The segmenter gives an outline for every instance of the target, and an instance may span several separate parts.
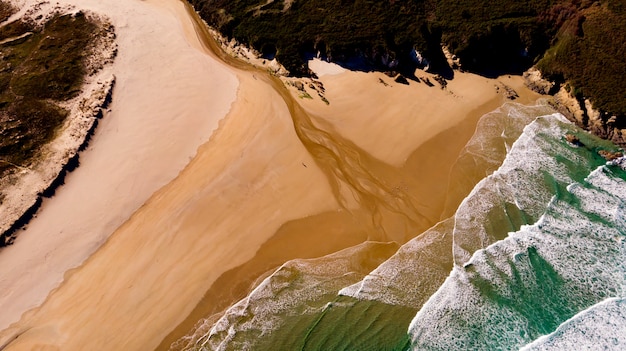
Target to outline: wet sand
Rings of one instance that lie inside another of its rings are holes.
[[[335,131],[358,145],[372,157],[382,161],[393,168],[393,172],[404,177],[402,186],[410,188],[410,193],[415,195],[414,203],[434,222],[450,217],[451,213],[443,213],[442,195],[452,198],[447,206],[454,210],[474,185],[449,187],[449,183],[455,175],[451,171],[459,153],[474,133],[478,120],[484,115],[496,109],[508,100],[502,93],[502,84],[514,89],[520,96],[513,101],[524,104],[532,104],[541,96],[525,87],[523,78],[519,76],[503,76],[496,79],[490,79],[468,73],[455,72],[455,77],[442,90],[432,75],[418,70],[416,76],[427,77],[435,85],[431,87],[423,82],[419,83],[412,81],[407,85],[397,83],[382,73],[345,72],[338,74],[333,64],[323,63],[319,79],[326,90],[325,95],[329,102],[328,106],[320,100],[312,89],[306,89],[314,99],[299,99],[300,103],[310,112],[320,117],[327,129]],[[481,169],[476,169],[477,174],[482,174],[479,180],[486,175]],[[299,96],[298,91],[291,87],[292,95]]]
[[[188,332],[188,324],[219,311],[245,295],[256,278],[284,261],[298,257],[317,257],[368,240],[405,242],[440,220],[446,196],[449,172],[459,152],[472,135],[479,116],[503,104],[505,98],[494,89],[494,81],[472,75],[458,75],[447,90],[413,84],[406,86],[383,86],[378,74],[349,72],[321,77],[330,105],[317,100],[301,100],[277,78],[223,56],[240,82],[235,104],[218,129],[179,175],[153,195],[80,267],[68,273],[62,285],[51,293],[43,305],[26,313],[19,322],[0,333],[0,343],[7,350],[42,348],[65,350],[146,350],[167,347],[167,340],[174,340]],[[153,0],[146,2],[174,15],[191,46],[209,45],[205,56],[215,70],[227,67],[207,57],[220,55],[177,0]],[[515,77],[506,83],[517,88],[522,78]],[[194,102],[175,98],[176,103],[194,107]]]

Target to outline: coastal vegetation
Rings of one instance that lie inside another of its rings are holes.
[[[56,131],[63,123],[69,113],[58,104],[77,96],[86,73],[85,58],[97,27],[80,12],[75,14],[54,15],[42,25],[23,19],[19,19],[0,27],[0,176],[26,166],[36,158],[39,150],[54,137]],[[0,2],[0,17],[7,19],[12,8]]]
[[[15,11],[14,7],[9,4],[10,3],[0,2],[0,22],[3,22],[7,20]]]
[[[603,2],[587,3],[581,8],[574,8],[571,4],[560,6],[560,12],[567,14],[566,18],[560,26],[553,45],[538,63],[538,68],[550,79],[560,83],[567,82],[573,95],[579,99],[588,98],[593,102],[594,107],[602,111],[621,116],[626,116],[626,81],[622,78],[626,70],[626,63],[624,59],[626,55],[626,3],[620,0],[611,0]]]
[[[626,5],[620,0],[501,0],[496,2],[483,0],[454,1],[450,0],[376,1],[362,0],[190,0],[203,18],[227,37],[254,48],[268,58],[276,57],[294,76],[311,75],[305,60],[316,55],[353,68],[368,70],[398,71],[410,78],[417,66],[428,64],[430,70],[449,78],[453,75],[442,49],[443,44],[455,56],[461,69],[489,76],[521,72],[536,64],[546,77],[560,84],[569,83],[579,99],[589,98],[596,108],[622,119],[626,112],[625,83],[621,77],[626,70],[626,63],[622,60],[626,46]]]

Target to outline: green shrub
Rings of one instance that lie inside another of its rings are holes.
[[[63,124],[68,113],[55,103],[75,97],[82,84],[85,73],[84,58],[97,27],[82,14],[73,15],[55,15],[39,30],[31,24],[19,20],[0,28],[0,40],[4,40],[19,37],[26,33],[33,33],[21,40],[9,41],[0,47],[0,176],[17,166],[27,166],[36,155],[38,150],[53,138],[57,129]]]
[[[365,57],[372,69],[384,69],[381,58],[386,54],[400,62],[400,71],[404,66],[408,71],[415,67],[409,55],[414,47],[431,58],[435,67],[445,65],[445,60],[439,48],[442,41],[458,54],[466,67],[475,70],[491,69],[508,70],[512,67],[518,70],[532,64],[533,60],[547,45],[548,39],[538,15],[552,4],[552,0],[537,0],[531,1],[503,0],[497,2],[482,0],[469,0],[461,2],[449,0],[406,1],[330,0],[296,0],[287,11],[277,11],[285,6],[282,0],[276,0],[266,6],[276,10],[260,13],[254,9],[268,2],[253,0],[191,0],[204,18],[226,35],[258,49],[268,42],[276,46],[279,60],[295,75],[307,74],[303,59],[308,55],[320,53],[336,60],[349,60],[360,56]],[[527,48],[529,55],[521,57],[520,52]]]
[[[464,69],[487,75],[521,72],[539,61],[538,66],[544,74],[556,80],[568,81],[593,101],[601,109],[622,115],[626,113],[625,83],[622,77],[626,70],[622,60],[626,46],[625,2],[621,0],[497,0],[406,0],[294,0],[289,9],[284,12],[284,0],[190,0],[204,19],[227,36],[258,49],[271,45],[275,49],[277,59],[294,75],[307,75],[306,58],[319,53],[336,61],[346,61],[362,58],[365,64],[360,68],[386,70],[381,58],[385,55],[397,59],[400,65],[397,70],[409,76],[415,65],[408,55],[414,47],[427,56],[435,70],[447,70],[445,59],[440,49],[440,43],[446,44],[459,58]]]
[[[555,80],[569,82],[574,88],[574,95],[580,98],[589,98],[597,109],[619,115],[626,115],[626,81],[622,78],[626,72],[626,63],[624,59],[626,52],[626,9],[620,0],[612,0],[601,4],[597,3],[581,10],[565,22],[556,36],[555,43],[537,65],[549,77]]]

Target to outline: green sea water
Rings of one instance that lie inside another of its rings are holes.
[[[187,349],[213,350],[514,350],[532,343],[567,342],[579,336],[576,326],[594,327],[589,315],[600,321],[602,316],[620,316],[625,304],[610,302],[623,297],[625,284],[626,174],[619,165],[607,165],[598,150],[616,150],[615,146],[583,132],[556,114],[535,118],[547,112],[545,108],[530,108],[517,105],[490,117],[494,121],[505,118],[526,118],[503,131],[502,125],[474,138],[460,158],[462,164],[490,163],[494,172],[480,182],[451,217],[402,246],[392,257],[383,259],[369,270],[355,266],[350,257],[369,248],[361,247],[321,259],[288,263],[268,278],[244,300],[234,306],[218,321],[202,325],[187,337]],[[566,142],[564,135],[575,134],[584,145],[577,147]],[[623,325],[611,324],[612,329],[625,330],[626,321]],[[621,338],[612,344],[619,350]]]
[[[470,257],[456,265],[449,277],[416,315],[409,329],[414,350],[470,350],[518,349],[544,335],[552,333],[563,323],[583,310],[610,298],[621,297],[625,286],[624,261],[626,252],[623,239],[626,232],[624,217],[626,175],[620,167],[606,164],[596,151],[603,149],[616,149],[613,145],[578,130],[557,114],[540,118],[526,128],[523,136],[517,141],[504,164],[491,178],[495,186],[487,178],[481,185],[500,189],[495,197],[491,191],[489,197],[496,200],[507,199],[537,219],[504,236],[491,235],[479,225],[477,231],[455,231],[455,237],[465,235],[459,240],[466,243],[480,238],[482,247],[475,245]],[[576,134],[584,145],[576,147],[566,142],[563,135]],[[465,253],[456,257],[465,258],[469,245],[456,247]]]
[[[312,351],[317,350],[382,350],[393,351],[406,349],[409,340],[406,329],[416,311],[402,306],[388,305],[380,302],[357,300],[353,298],[340,296],[326,306],[323,311],[316,315],[292,317],[286,320],[285,327],[276,331],[276,336],[268,339],[263,343],[258,344],[259,349],[302,350]]]

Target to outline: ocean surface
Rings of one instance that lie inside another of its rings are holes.
[[[175,349],[196,350],[413,350],[613,350],[626,349],[626,173],[619,162],[607,163],[597,152],[601,150],[614,151],[618,148],[579,129],[545,105],[531,107],[510,103],[482,117],[475,134],[458,158],[453,170],[467,176],[466,181],[477,184],[457,209],[450,209],[450,217],[401,246],[394,243],[367,242],[322,258],[287,262],[259,283],[251,293],[221,315],[200,320],[190,334],[175,344]],[[575,135],[581,141],[578,146],[567,143],[566,134]]]

